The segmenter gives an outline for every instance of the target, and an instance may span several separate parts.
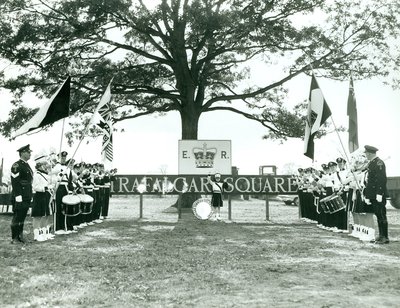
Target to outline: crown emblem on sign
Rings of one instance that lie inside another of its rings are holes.
[[[217,148],[207,148],[207,143],[203,143],[203,148],[193,148],[193,153],[195,156],[195,162],[196,168],[213,168],[214,163],[214,159],[217,152]]]

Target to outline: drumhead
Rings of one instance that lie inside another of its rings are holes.
[[[85,194],[78,194],[77,196],[79,197],[80,201],[81,202],[86,203],[90,203],[94,201],[94,198],[92,196]]]
[[[79,197],[76,195],[67,195],[62,198],[62,203],[66,204],[70,204],[72,205],[79,204],[81,202]]]
[[[330,198],[331,200],[334,195],[330,195],[328,196],[321,199],[320,198],[320,202],[326,202],[330,200]]]
[[[192,208],[193,212],[196,217],[201,220],[206,220],[210,218],[212,216],[213,212],[210,199],[202,198],[197,200],[193,203]]]

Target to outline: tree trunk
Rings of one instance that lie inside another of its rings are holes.
[[[179,114],[181,114],[182,140],[197,140],[198,138],[198,126],[200,115],[199,113],[192,108],[188,109],[190,110],[184,110]]]
[[[188,110],[181,111],[182,138],[182,140],[198,140],[198,124],[200,116],[200,113],[195,110],[195,108],[188,108]],[[202,196],[197,193],[184,193],[179,196],[177,200],[172,206],[178,208],[178,201],[182,202],[181,203],[181,208],[191,208],[193,203]]]

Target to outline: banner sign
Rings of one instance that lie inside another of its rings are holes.
[[[117,175],[116,178],[112,183],[111,190],[112,194],[180,194],[184,192],[188,192],[204,194],[211,194],[212,188],[208,176],[190,175]],[[273,176],[251,175],[244,175],[240,176],[222,176],[222,180],[226,181],[228,187],[224,193],[241,194],[296,194],[297,192],[297,187],[295,183],[295,179],[289,175]]]
[[[179,140],[178,147],[178,174],[198,174],[205,175],[218,173],[223,174],[231,174],[232,159],[231,152],[231,140]]]

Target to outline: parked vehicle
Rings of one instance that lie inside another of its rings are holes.
[[[400,209],[400,177],[388,177],[387,182],[387,188],[390,199],[389,200],[391,205],[397,209]]]
[[[290,205],[299,206],[299,199],[297,195],[278,195],[277,198],[278,200],[283,201],[286,205]]]

